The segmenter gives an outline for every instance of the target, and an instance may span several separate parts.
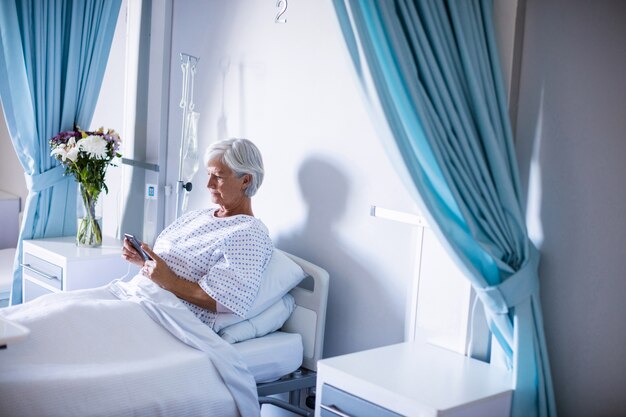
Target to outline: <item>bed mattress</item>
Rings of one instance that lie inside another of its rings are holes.
[[[255,379],[257,383],[268,382],[274,381],[285,375],[295,371],[301,366],[303,355],[303,347],[301,335],[296,333],[288,333],[278,331],[265,336],[237,343],[233,345],[243,358],[244,362]]]
[[[179,417],[259,415],[253,376],[248,372],[236,353],[214,333],[206,330],[204,325],[170,294],[149,283],[159,309],[147,313],[146,306],[130,299],[121,301],[106,287],[48,295],[19,306],[0,310],[0,316],[24,325],[32,331],[28,337],[0,352],[0,415],[25,416],[96,416]],[[186,330],[184,340],[157,320],[160,316],[170,321],[168,326]],[[206,349],[199,350],[188,343],[202,342]],[[174,316],[177,310],[182,317]],[[142,299],[146,304],[152,300]],[[171,298],[161,300],[159,296]]]

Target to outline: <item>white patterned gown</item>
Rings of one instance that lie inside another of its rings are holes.
[[[238,215],[220,218],[214,216],[215,208],[191,211],[182,216],[165,229],[158,237],[153,249],[156,254],[163,259],[176,275],[184,279],[198,283],[203,290],[220,304],[237,315],[244,317],[252,305],[259,288],[263,272],[267,266],[272,255],[273,245],[266,227],[259,219],[246,215]],[[212,328],[218,313],[200,307],[185,300],[181,300],[199,319]]]

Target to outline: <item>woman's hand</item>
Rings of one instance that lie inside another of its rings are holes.
[[[142,243],[141,246],[152,259],[144,262],[141,270],[141,274],[149,278],[159,286],[165,289],[171,290],[175,282],[179,280],[175,273],[171,270],[164,260],[154,253],[148,245]]]
[[[149,260],[144,263],[140,273],[147,277],[164,289],[171,292],[178,297],[200,307],[214,311],[217,309],[215,300],[211,297],[201,288],[199,284],[179,277],[170,269],[164,260],[157,255],[146,245],[142,244],[141,246],[153,260]]]
[[[139,267],[143,267],[144,263],[143,257],[137,252],[127,238],[125,238],[123,244],[122,253],[122,257],[127,261]]]

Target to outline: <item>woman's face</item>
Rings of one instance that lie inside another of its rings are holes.
[[[236,207],[242,200],[246,199],[245,190],[249,184],[250,180],[250,175],[246,174],[239,177],[225,164],[221,160],[219,156],[208,161],[207,165],[208,175],[208,182],[207,187],[210,191],[213,202],[223,207],[227,208]]]

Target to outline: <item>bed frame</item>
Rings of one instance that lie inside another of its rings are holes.
[[[322,268],[296,256],[285,252],[285,254],[301,266],[308,276],[297,287],[290,291],[295,300],[296,307],[291,316],[280,330],[289,333],[298,333],[302,336],[303,346],[303,361],[300,369],[273,382],[257,384],[257,388],[260,405],[269,404],[276,406],[302,416],[313,417],[315,400],[313,391],[316,384],[317,360],[322,359],[329,280],[329,274]],[[288,393],[288,401],[269,396]]]

